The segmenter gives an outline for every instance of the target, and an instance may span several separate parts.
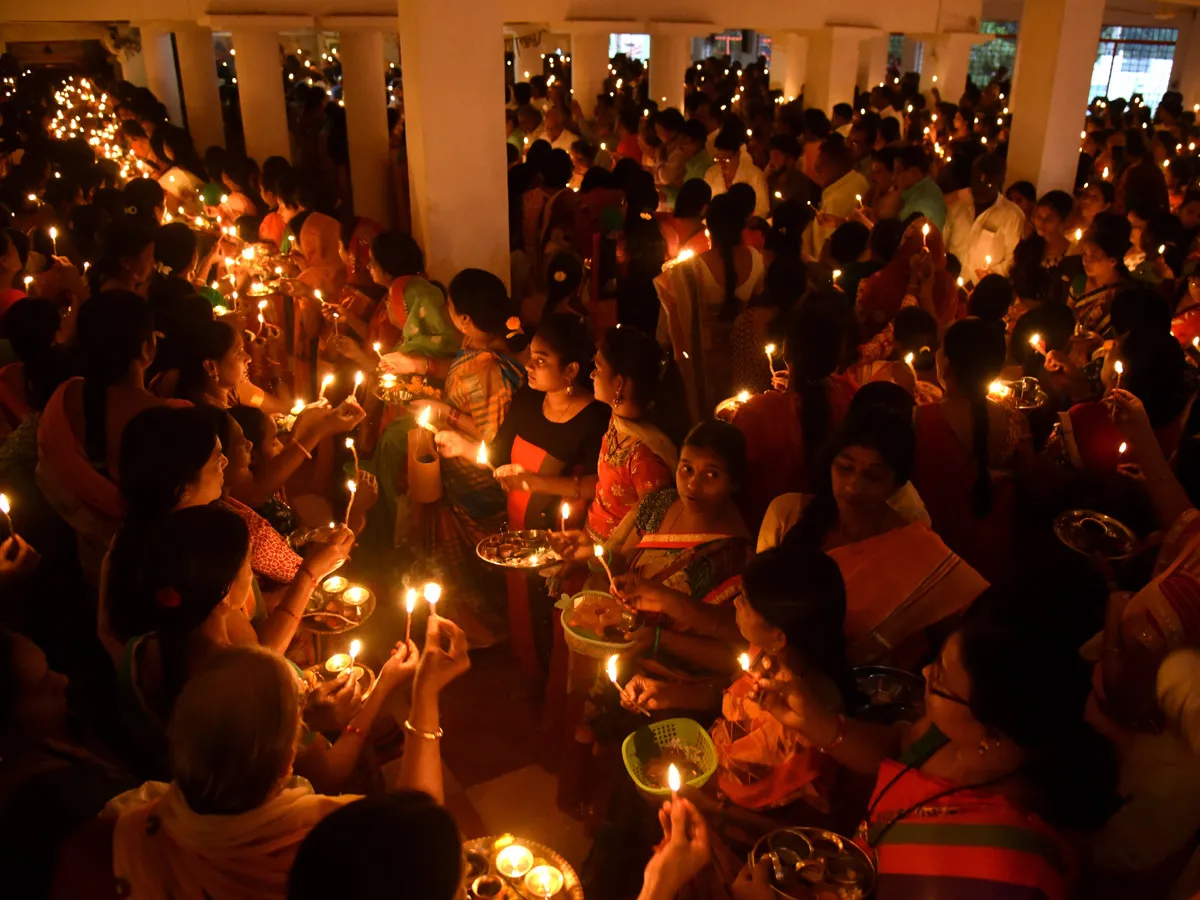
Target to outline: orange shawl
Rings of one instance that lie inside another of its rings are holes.
[[[148,782],[137,789],[115,797],[104,812],[118,816],[113,839],[113,869],[115,876],[129,884],[128,900],[171,898],[175,900],[203,900],[210,897],[225,900],[253,900],[286,897],[289,872],[298,848],[311,829],[333,811],[360,798],[352,795],[328,796],[316,794],[304,779],[294,779],[290,785],[257,809],[238,815],[199,815],[193,812],[174,783]]]
[[[298,280],[322,291],[326,297],[335,298],[346,282],[346,269],[340,255],[340,226],[336,219],[314,211],[304,221],[299,237],[300,249],[305,258],[306,266],[299,276]]]

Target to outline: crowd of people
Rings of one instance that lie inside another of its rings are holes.
[[[1200,898],[1200,420],[1193,414],[1200,364],[1200,122],[1179,97],[1092,100],[1087,113],[1072,190],[1007,182],[1008,82],[922,95],[916,74],[898,72],[826,113],[770,88],[768,65],[707,58],[688,67],[684,109],[658,108],[642,63],[617,56],[597,97],[571,97],[568,66],[508,87],[509,272],[430,273],[401,213],[397,229],[354,215],[345,180],[323,167],[338,138],[321,119],[330,92],[286,67],[295,162],[195,146],[149,91],[118,81],[15,73],[0,112],[0,613],[0,860],[21,897],[183,898],[461,896],[464,838],[443,803],[439,695],[481,649],[502,643],[545,694],[543,741],[556,752],[559,806],[588,824],[594,845],[579,874],[589,900],[711,891],[740,900],[772,898],[770,862],[743,865],[757,839],[783,826],[822,826],[854,839],[877,867],[876,897]],[[384,608],[424,582],[439,585],[413,629],[329,678],[306,616],[315,591],[339,570],[370,585]],[[697,720],[717,746],[717,775],[652,808],[623,774],[617,748],[647,717]],[[565,642],[556,603],[585,589],[610,593],[635,619],[615,677]],[[505,529],[553,531],[555,566],[505,574],[476,558],[477,543]],[[923,681],[924,695],[905,708],[865,691],[864,671]],[[392,130],[403,156],[402,84],[394,74]]]

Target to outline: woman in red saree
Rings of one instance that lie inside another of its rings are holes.
[[[369,267],[372,241],[385,231],[384,226],[372,219],[365,217],[354,217],[342,223],[340,236],[342,253],[345,263],[348,283],[361,286],[372,284],[371,272]]]
[[[735,412],[732,422],[746,437],[749,468],[747,480],[737,501],[750,531],[757,533],[770,502],[783,493],[812,491],[811,467],[817,464],[817,456],[827,437],[845,416],[857,386],[849,379],[834,373],[841,356],[842,321],[830,304],[815,296],[792,314],[783,351],[788,377],[788,389],[782,392],[771,390],[752,397]],[[839,294],[833,302],[843,302]]]
[[[955,280],[947,268],[947,252],[941,231],[927,219],[921,218],[909,225],[894,256],[883,268],[860,283],[856,304],[856,314],[861,327],[861,336],[864,341],[874,336],[890,324],[902,307],[906,296],[918,296],[918,283],[924,286],[924,293],[928,296],[927,307],[943,328],[957,316],[959,291]],[[922,232],[926,225],[929,230],[927,235]]]
[[[948,329],[937,355],[938,371],[946,392],[940,403],[918,406],[915,418],[917,454],[912,481],[928,510],[934,529],[964,560],[992,583],[1005,583],[1011,575],[1014,532],[1014,473],[1028,466],[1032,459],[1032,442],[1028,423],[1020,411],[989,398],[989,385],[1002,371],[1007,352],[1002,325],[979,319],[965,319]]]

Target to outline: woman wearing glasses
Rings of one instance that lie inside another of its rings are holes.
[[[924,668],[926,717],[903,730],[851,720],[818,701],[804,678],[767,682],[768,710],[846,768],[876,777],[875,787],[856,839],[876,860],[879,876],[876,896],[1035,898],[1054,900],[1070,895],[1075,866],[1065,833],[1095,830],[1116,808],[1116,766],[1110,746],[1082,719],[1088,688],[1088,669],[1071,648],[1030,628],[978,617],[947,639],[936,662]]]

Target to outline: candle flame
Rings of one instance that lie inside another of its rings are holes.
[[[685,249],[678,254],[675,259],[676,262],[683,262],[695,257],[695,252],[690,249]]]
[[[352,479],[347,481],[347,489],[352,496],[356,493],[357,489],[357,483]]]
[[[911,368],[913,364],[915,357],[914,353],[911,352],[905,355],[905,363]]]
[[[608,657],[606,669],[609,680],[615,685],[618,683],[618,656],[615,654]]]
[[[1114,363],[1114,370],[1117,375],[1123,375],[1124,367],[1122,361],[1119,360]]]
[[[348,436],[345,440],[345,447],[348,449],[353,449],[355,446],[354,438]]]
[[[736,399],[739,403],[743,403],[747,402],[750,398],[750,392],[747,390],[743,390],[736,395]]]
[[[668,771],[668,785],[671,791],[675,793],[679,791],[682,785],[682,781],[679,771],[675,765],[671,764]]]
[[[49,229],[49,236],[51,237],[52,241],[56,240],[58,232],[56,227],[52,226]]]
[[[1040,345],[1041,341],[1041,337],[1039,333],[1033,333],[1029,339],[1030,345],[1036,349]]]
[[[365,377],[363,371],[357,371],[355,375],[354,381],[356,389],[362,385]]]
[[[1118,449],[1118,454],[1124,454],[1127,449],[1127,442],[1122,442]]]
[[[323,300],[323,296],[322,292],[318,289],[314,289],[313,294],[315,298],[319,301]]]
[[[921,230],[923,237],[927,237],[930,232],[930,225],[927,223],[923,225]]]
[[[561,517],[564,521],[570,516],[571,512],[571,507],[569,503],[563,502],[561,506]]]
[[[419,415],[417,420],[418,424],[421,428],[429,428],[432,411],[432,407],[427,406]]]
[[[349,653],[352,663],[361,650],[362,645],[360,640],[356,639],[351,641],[349,649]]]
[[[6,494],[0,493],[0,511],[7,516],[11,510],[11,504]]]
[[[476,463],[479,465],[484,466],[488,464],[488,451],[485,443],[481,442],[479,448],[476,458]]]
[[[603,545],[599,544],[594,544],[593,549],[594,557],[603,559],[604,555],[604,549]]]
[[[406,590],[405,601],[406,611],[410,616],[413,612],[417,601],[418,593],[413,587]]]
[[[989,255],[985,255],[985,265],[989,267],[990,267],[991,263],[992,263],[992,257]]]
[[[770,357],[776,352],[776,346],[773,342],[766,345],[765,350],[766,354]]]
[[[423,593],[426,602],[431,606],[435,607],[441,597],[442,589],[440,585],[435,582],[429,582],[424,586]]]
[[[842,270],[838,269],[834,269],[832,275],[832,279],[835,284],[838,281],[842,275]]]
[[[751,660],[749,653],[742,653],[739,657],[739,664],[742,670],[746,672],[750,672]]]
[[[299,415],[305,409],[305,403],[302,398],[297,398],[294,403],[291,410],[291,415]]]
[[[322,382],[322,388],[326,388],[332,384],[335,380],[335,376],[331,373],[324,375]]]
[[[244,248],[242,252],[242,258],[248,261],[253,260],[255,255],[255,251],[253,246],[249,246]]]
[[[374,342],[373,345],[373,349],[376,354],[379,355],[381,350],[381,346],[382,346],[381,342]]]
[[[256,307],[260,310],[265,310],[269,305],[269,301],[265,300],[260,300]]]
[[[1083,229],[1078,227],[1075,231],[1075,238],[1076,242],[1081,241],[1083,236]]]

